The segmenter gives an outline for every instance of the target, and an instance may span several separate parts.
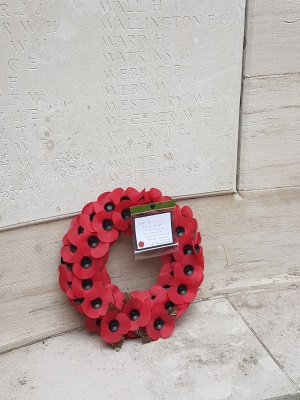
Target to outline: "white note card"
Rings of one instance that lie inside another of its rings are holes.
[[[143,216],[135,218],[135,232],[137,248],[138,251],[148,250],[154,248],[165,246],[173,245],[174,243],[172,229],[171,212],[164,212],[151,215]]]

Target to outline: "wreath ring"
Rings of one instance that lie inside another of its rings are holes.
[[[143,343],[169,337],[173,332],[175,325],[175,320],[183,314],[194,299],[203,280],[204,258],[201,244],[201,234],[197,232],[198,224],[190,207],[186,206],[181,208],[176,204],[176,225],[173,230],[178,238],[179,250],[174,253],[162,256],[162,265],[157,283],[148,290],[144,291],[135,290],[129,293],[125,293],[112,283],[106,268],[110,247],[114,244],[121,233],[131,237],[131,224],[130,207],[145,204],[170,200],[169,196],[163,196],[160,190],[153,188],[148,191],[144,190],[140,192],[129,186],[126,190],[117,188],[112,191],[101,194],[95,202],[88,203],[82,210],[81,214],[73,218],[70,228],[63,238],[63,246],[61,250],[61,263],[59,267],[59,283],[62,290],[67,296],[70,303],[81,313],[85,315],[85,325],[88,330],[98,332],[104,341],[108,342],[116,351],[120,349],[125,338],[141,337]]]

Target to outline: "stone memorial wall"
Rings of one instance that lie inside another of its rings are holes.
[[[235,190],[244,18],[244,1],[225,0],[214,2],[210,0],[130,0],[110,1],[91,0],[47,1],[5,0],[0,2],[0,66],[1,70],[0,93],[0,227],[78,212],[86,202],[93,200],[102,192],[121,186],[131,185],[139,189],[155,186],[172,196],[193,196],[205,193],[228,192]]]

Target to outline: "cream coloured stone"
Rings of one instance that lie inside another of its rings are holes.
[[[186,314],[177,322],[175,331],[170,338],[144,345],[137,340],[126,340],[120,352],[116,353],[96,335],[92,335],[85,331],[79,331],[56,337],[0,356],[0,371],[3,381],[0,387],[0,397],[6,400],[21,400],[29,398],[35,400],[69,399],[80,400],[85,397],[91,400],[105,399],[134,400],[144,399],[185,400],[238,400],[297,399],[297,390],[225,298],[192,304]],[[215,311],[218,307],[223,308],[225,304],[228,308],[228,314],[221,314]],[[202,304],[209,308],[209,313],[202,314]],[[242,328],[235,333],[230,330],[233,325]],[[236,346],[243,339],[243,347]]]
[[[121,186],[131,185],[139,188],[157,186],[172,196],[186,196],[204,193],[234,191],[235,185],[241,66],[244,19],[244,0],[215,2],[190,0],[186,1],[148,0],[45,2],[34,0],[30,2],[7,2],[1,6],[1,54],[0,149],[0,197],[1,215],[0,226],[58,216],[78,211],[87,202],[95,199],[99,193]]]
[[[288,290],[272,291],[266,292],[242,294],[233,296],[231,300],[238,310],[253,329],[256,334],[272,354],[274,358],[281,367],[300,390],[300,320],[299,315],[300,289],[295,287]],[[261,365],[267,369],[273,367],[265,360],[261,360]],[[299,268],[290,273],[299,274]]]

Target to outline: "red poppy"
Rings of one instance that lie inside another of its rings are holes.
[[[116,206],[122,201],[130,200],[134,202],[134,203],[138,200],[139,196],[139,192],[135,189],[131,187],[128,187],[126,190],[119,188],[114,189],[111,193],[111,198],[113,202]]]
[[[61,288],[64,293],[67,293],[71,286],[72,286],[72,282],[74,278],[74,275],[72,271],[72,264],[60,264],[58,270],[59,268],[59,284]]]
[[[170,287],[176,284],[174,276],[173,276],[170,274],[167,274],[159,276],[158,280],[158,284],[166,291],[167,289],[168,291]]]
[[[181,215],[180,212],[176,212],[176,225],[174,230],[179,242],[186,239],[187,238],[192,238],[194,233],[194,227],[190,219],[186,217]]]
[[[151,308],[147,303],[143,303],[141,300],[135,299],[130,299],[124,306],[122,311],[127,315],[130,320],[130,331],[134,331],[138,329],[139,327],[143,327],[149,322],[151,315]]]
[[[170,300],[168,294],[163,301],[159,303],[164,309],[168,311],[170,308],[175,307],[175,304]]]
[[[107,312],[109,303],[113,303],[113,298],[111,290],[108,288],[103,286],[99,287],[99,289],[95,298],[87,300],[84,301],[82,305],[82,309],[85,314],[86,315],[91,318],[98,318],[105,315]]]
[[[157,202],[161,201],[162,196],[163,197],[162,193],[159,189],[155,188],[151,188],[149,191],[150,198],[152,202]]]
[[[77,246],[73,245],[75,244],[69,244],[71,245],[66,245],[62,247],[60,253],[63,260],[68,263],[72,263],[73,262],[74,254],[77,250]]]
[[[160,276],[165,275],[170,275],[174,276],[174,265],[173,261],[172,263],[170,262],[168,262],[164,264],[163,265],[160,271]]]
[[[119,309],[122,309],[124,300],[124,293],[120,291],[120,290],[116,285],[112,284],[108,284],[107,287],[111,289],[114,300],[113,304],[115,304],[113,305]]]
[[[101,330],[100,334],[103,339],[104,340],[109,343],[115,343],[120,341],[124,335],[128,333],[130,329],[130,321],[128,317],[123,313],[116,310],[107,313],[103,318],[101,324]]]
[[[147,192],[144,188],[139,194],[138,198],[137,199],[137,205],[139,205],[151,203],[150,194],[148,190]]]
[[[150,198],[152,202],[161,202],[171,200],[171,197],[162,195],[162,193],[159,189],[155,188],[151,188],[149,192]]]
[[[82,227],[81,230],[75,227],[71,227],[67,233],[67,236],[70,241],[70,243],[77,243],[79,239],[79,235],[81,235],[84,231]]]
[[[176,320],[178,318],[185,312],[189,305],[189,303],[185,303],[181,305],[177,305],[172,302],[168,296],[161,304],[165,310],[169,311],[171,308],[175,307],[177,308],[176,317],[175,316]]]
[[[103,284],[99,281],[95,281],[91,278],[82,280],[76,277],[74,277],[71,288],[68,290],[67,295],[70,299],[83,298],[88,300],[92,300],[98,297],[98,294],[102,292]]]
[[[151,298],[150,291],[139,291],[138,290],[130,292],[130,296],[136,299],[138,299],[152,307],[153,302]]]
[[[116,228],[117,229],[122,231],[129,236],[131,235],[131,229],[127,229],[129,228],[131,224],[131,220],[130,207],[134,205],[133,201],[129,200],[123,200],[117,205],[113,214],[112,217],[113,222]]]
[[[85,256],[82,255],[78,252],[77,251],[73,258],[73,271],[76,276],[81,279],[87,279],[92,277],[96,271],[97,271],[103,267],[103,263],[102,259]]]
[[[112,192],[105,192],[100,195],[94,205],[95,211],[96,213],[101,211],[112,212],[115,208],[116,204],[113,201],[111,196],[112,194]]]
[[[103,242],[108,243],[114,242],[118,237],[119,236],[119,232],[117,228],[115,226],[113,220],[113,213],[104,211],[99,211],[101,212],[96,213],[92,223],[94,229],[97,233],[98,238]]]
[[[195,298],[197,294],[197,286],[195,285],[189,285],[180,281],[176,280],[174,284],[169,288],[168,293],[168,295],[171,301],[176,305],[181,305],[185,303],[189,303],[193,301]]]
[[[99,318],[92,318],[86,317],[85,320],[85,325],[88,330],[92,332],[99,332],[100,334],[101,326],[101,319]]]
[[[186,255],[190,255],[195,254],[195,250],[194,249],[192,236],[186,237],[184,236],[182,240],[179,241],[179,251],[175,253],[173,253],[173,255],[176,260],[177,261],[181,261],[182,258]]]
[[[68,298],[68,299],[72,306],[76,308],[80,313],[83,313],[82,306],[82,304],[84,300],[84,298]]]
[[[159,304],[155,304],[152,309],[151,317],[149,322],[146,326],[146,331],[149,337],[153,340],[157,340],[162,337],[162,338],[166,338],[171,336],[175,326],[175,322],[174,318],[170,316],[166,310]]]
[[[204,259],[203,250],[202,246],[200,246],[200,250],[198,254],[197,255],[198,264],[202,267],[203,271],[204,269]]]
[[[161,303],[167,299],[168,299],[167,290],[159,284],[156,284],[149,289],[149,296],[153,304],[157,303]]]
[[[193,238],[194,254],[198,255],[201,251],[201,245],[200,247],[201,241],[201,236],[199,232],[196,232]]]
[[[77,242],[75,243],[77,247],[79,252],[84,256],[92,257],[95,258],[99,258],[103,256],[108,252],[109,248],[109,244],[107,243],[102,242],[96,233],[88,232],[86,232],[78,236]]]
[[[63,237],[63,245],[66,246],[70,246],[71,244],[70,240],[68,239],[67,232]]]
[[[192,219],[193,217],[193,213],[192,209],[188,206],[183,206],[181,209],[181,213],[182,215],[188,217],[186,218]]]
[[[101,282],[104,286],[111,284],[111,279],[105,267],[103,267],[103,268],[95,272],[93,276],[93,280]]]
[[[145,191],[145,189],[140,193],[140,197],[138,201],[137,202],[138,205],[147,204],[154,202],[161,202],[171,200],[171,197],[167,196],[163,196],[160,190],[155,188],[151,188],[149,191]]]
[[[180,262],[175,263],[174,270],[174,276],[177,281],[189,285],[195,285],[199,286],[202,282],[204,277],[203,274],[203,269],[198,263],[197,257],[193,255],[187,255],[182,258]]]
[[[94,230],[92,226],[92,222],[95,215],[96,214],[95,205],[96,202],[90,202],[83,208],[81,213],[79,216],[79,222],[81,227],[86,231],[90,232],[94,232]]]

